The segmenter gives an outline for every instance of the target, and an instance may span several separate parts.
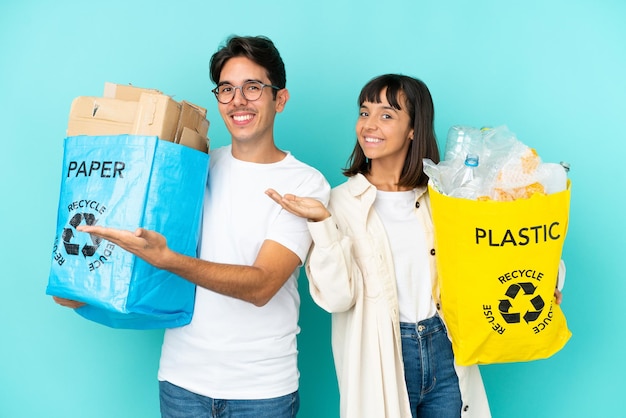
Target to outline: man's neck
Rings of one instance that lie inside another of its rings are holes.
[[[244,143],[233,141],[232,144],[232,153],[233,157],[239,160],[249,162],[261,164],[269,164],[278,162],[285,158],[286,154],[285,152],[277,148],[273,141],[265,144],[253,143],[255,144]]]

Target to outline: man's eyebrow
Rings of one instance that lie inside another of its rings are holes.
[[[245,82],[243,83],[250,82],[258,82],[262,84],[266,84],[262,81],[257,79],[247,79],[243,81]],[[235,84],[227,80],[222,80],[224,81],[221,81],[217,84],[218,86],[226,84],[233,85]]]

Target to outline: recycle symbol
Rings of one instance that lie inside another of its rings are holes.
[[[83,222],[87,225],[94,225],[97,221],[94,215],[89,213],[76,213],[69,221],[69,227],[63,229],[62,238],[67,255],[78,255],[80,250],[84,257],[89,257],[94,255],[102,241],[102,237],[93,236],[89,233],[89,242],[72,242],[73,240],[78,241],[78,237],[75,233],[75,228]]]
[[[506,299],[501,299],[499,305],[499,310],[504,320],[508,323],[520,323],[521,312],[520,307],[526,304],[529,297],[532,296],[537,288],[531,282],[522,282],[524,283],[511,284],[505,293]],[[545,303],[539,294],[530,298],[530,305],[523,315],[524,322],[529,323],[538,319],[545,305]],[[510,311],[515,306],[520,312]],[[523,295],[520,295],[520,290],[523,290]]]

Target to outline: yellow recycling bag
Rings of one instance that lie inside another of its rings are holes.
[[[440,283],[441,307],[450,334],[457,364],[464,365],[527,361],[546,358],[563,348],[571,335],[561,308],[553,300],[563,245],[567,231],[569,211],[570,191],[569,187],[564,191],[547,195],[536,194],[529,198],[505,202],[472,200],[446,196],[429,187],[436,242],[437,265]]]

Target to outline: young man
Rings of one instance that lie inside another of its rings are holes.
[[[283,110],[289,98],[283,61],[273,43],[265,37],[233,37],[211,57],[211,78],[218,86],[214,89],[220,113],[232,137],[232,144],[212,151],[203,217],[202,235],[199,258],[185,256],[169,249],[164,237],[156,232],[140,228],[133,232],[100,227],[83,227],[82,231],[99,235],[154,265],[172,272],[196,284],[197,288],[194,316],[189,326],[166,330],[159,369],[161,409],[163,417],[263,417],[280,418],[295,417],[299,407],[296,335],[298,331],[299,296],[297,289],[297,276],[308,252],[311,241],[305,220],[285,211],[263,192],[269,188],[315,197],[327,205],[330,188],[321,173],[275,146],[273,131],[275,115]],[[69,301],[57,300],[61,304],[74,307]]]

